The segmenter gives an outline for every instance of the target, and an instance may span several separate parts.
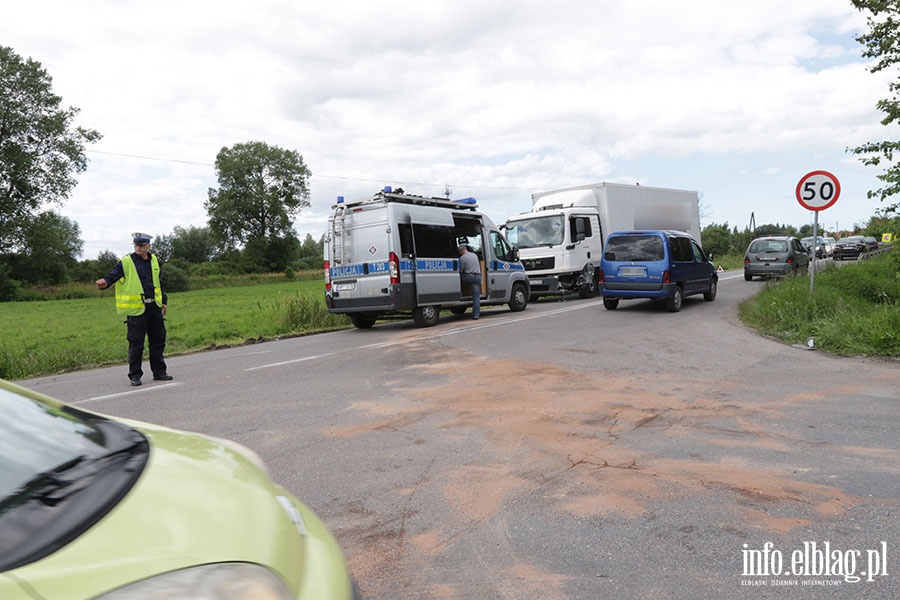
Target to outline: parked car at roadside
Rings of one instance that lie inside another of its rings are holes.
[[[801,239],[801,245],[808,250],[811,255],[814,250],[817,258],[825,258],[825,241],[823,237],[819,236],[814,239],[811,235],[810,237],[805,237]]]
[[[4,600],[64,599],[123,600],[161,598],[268,598],[282,600],[353,599],[354,589],[344,557],[333,536],[311,510],[271,479],[258,455],[234,442],[89,412],[0,380],[0,539],[0,597]]]
[[[604,249],[599,277],[600,281],[600,290],[606,310],[617,309],[620,299],[642,299],[665,300],[669,312],[678,312],[681,308],[684,297],[701,293],[706,301],[712,301],[716,298],[718,277],[715,267],[700,245],[686,232],[654,230],[612,232],[607,239]]]
[[[834,245],[837,243],[833,237],[824,237],[824,241],[825,239],[826,257],[832,257],[833,253]]]
[[[848,258],[858,259],[866,255],[869,250],[868,244],[863,236],[851,236],[838,240],[834,250],[834,260],[844,260]]]
[[[866,236],[865,239],[869,251],[874,250],[878,248],[878,244],[877,239],[871,236]]]
[[[768,236],[754,239],[749,245],[745,253],[744,270],[744,277],[746,281],[751,281],[754,276],[763,277],[781,277],[804,273],[808,271],[810,256],[807,250],[798,238],[791,236]]]

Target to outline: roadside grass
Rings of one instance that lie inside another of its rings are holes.
[[[167,356],[282,337],[308,334],[350,327],[348,317],[329,314],[325,308],[323,282],[318,279],[198,290],[169,294],[167,322]],[[116,314],[113,295],[110,291],[105,297],[32,302],[11,302],[0,304],[0,378],[15,380],[41,375],[114,364],[125,364],[128,355],[124,319]]]
[[[743,269],[744,261],[744,253],[740,254],[727,254],[719,256],[714,256],[712,261],[717,267],[720,266],[727,271],[738,269]]]
[[[897,268],[900,249],[895,248],[892,252],[870,259],[828,268],[816,275],[814,289],[811,295],[809,277],[795,277],[767,283],[760,293],[742,303],[739,308],[739,317],[747,324],[765,334],[790,343],[805,343],[811,337],[815,348],[841,355],[899,357],[900,353],[900,275]]]

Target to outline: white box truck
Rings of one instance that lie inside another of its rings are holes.
[[[603,244],[610,233],[622,230],[661,229],[687,232],[700,244],[699,200],[697,192],[692,191],[603,182],[532,194],[532,211],[509,218],[504,227],[507,239],[518,249],[529,280],[532,300],[544,296],[577,293],[584,299],[598,294],[598,276]]]
[[[472,303],[471,288],[460,283],[458,246],[464,244],[479,257],[482,276],[480,305],[508,304],[511,311],[524,310],[530,297],[528,280],[516,249],[510,245],[498,227],[485,215],[478,211],[473,198],[453,200],[407,194],[401,189],[386,188],[372,196],[347,202],[341,196],[332,208],[324,241],[324,270],[327,308],[330,313],[347,314],[357,329],[371,328],[377,319],[413,317],[418,326],[431,326],[437,323],[442,309],[448,309],[455,314],[463,314]]]

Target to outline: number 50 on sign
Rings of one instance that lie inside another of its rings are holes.
[[[819,170],[811,172],[804,176],[797,185],[796,192],[797,199],[802,206],[812,211],[820,211],[826,209],[834,204],[840,195],[841,189],[838,179],[828,171]]]

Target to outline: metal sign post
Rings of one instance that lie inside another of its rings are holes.
[[[810,295],[814,290],[814,282],[817,265],[817,254],[816,250],[818,234],[818,212],[826,209],[834,204],[840,195],[841,189],[838,179],[830,172],[820,170],[807,173],[799,182],[796,188],[796,196],[799,203],[807,209],[815,212],[813,236],[813,267],[810,273]]]

